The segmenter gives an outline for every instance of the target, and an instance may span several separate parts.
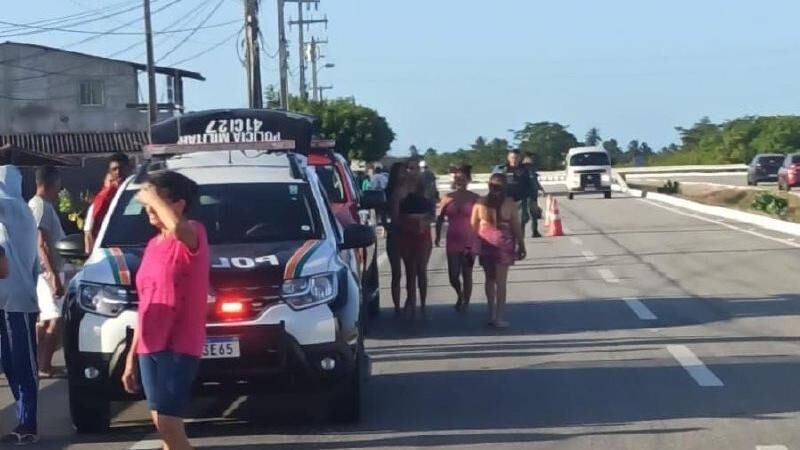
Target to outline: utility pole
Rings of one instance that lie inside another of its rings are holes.
[[[280,80],[280,108],[288,111],[288,97],[289,93],[288,82],[288,58],[287,43],[285,31],[285,21],[284,14],[285,4],[284,0],[277,0],[278,8],[278,30],[279,52]]]
[[[320,102],[325,100],[324,97],[323,92],[327,90],[330,90],[334,88],[332,85],[328,85],[330,86],[319,86],[318,89]]]
[[[318,78],[320,69],[318,65],[319,60],[323,57],[319,50],[319,44],[328,44],[328,40],[317,40],[314,37],[309,44],[309,52],[312,68],[312,97],[314,101],[320,101],[319,90],[319,82]],[[332,67],[334,64],[327,64],[322,67]]]
[[[247,78],[249,103],[249,107],[257,109],[263,108],[263,96],[261,80],[260,61],[260,47],[258,42],[259,34],[258,12],[259,10],[259,0],[245,0],[246,51]]]
[[[308,93],[306,79],[306,56],[304,34],[303,27],[313,24],[325,23],[327,27],[328,20],[326,16],[324,19],[317,19],[305,20],[303,16],[303,5],[307,3],[314,3],[317,8],[320,0],[284,0],[284,2],[298,3],[298,19],[294,21],[289,21],[290,25],[298,25],[299,31],[298,37],[299,41],[298,45],[299,51],[299,72],[300,96],[302,100],[308,100]]]
[[[153,40],[151,17],[150,0],[144,0],[144,17],[146,41],[147,61],[148,97],[148,136],[152,141],[152,125],[157,121],[158,111],[155,71]]]

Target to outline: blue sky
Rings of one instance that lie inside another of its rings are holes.
[[[633,138],[646,141],[657,149],[678,139],[674,126],[687,126],[706,115],[717,121],[749,114],[795,114],[800,110],[800,28],[796,25],[800,4],[795,0],[766,0],[759,2],[736,0],[674,0],[667,2],[624,0],[501,0],[487,1],[465,0],[322,0],[317,17],[327,13],[331,25],[313,28],[312,34],[331,41],[324,52],[337,67],[321,72],[322,83],[335,85],[331,95],[352,96],[384,114],[398,135],[393,151],[402,155],[410,144],[447,150],[468,146],[478,136],[509,137],[509,129],[519,128],[526,122],[559,121],[581,138],[592,125],[599,128],[604,139],[614,137],[624,144]],[[187,84],[187,103],[191,109],[245,106],[244,72],[232,41],[180,67],[205,73],[208,82]],[[5,4],[2,20],[24,22],[56,17],[119,2],[108,0],[39,0]],[[236,24],[199,33],[164,62],[180,60],[205,49],[235,32]],[[154,27],[159,30],[192,10],[198,10],[195,24],[217,1],[185,0],[158,15]],[[112,36],[73,48],[105,56],[134,43],[134,36]],[[274,53],[276,37],[275,0],[263,0],[261,20],[268,53]],[[86,36],[51,33],[0,39],[60,46],[80,40]],[[226,0],[209,24],[241,18],[241,0]],[[264,56],[264,83],[277,83],[277,60]],[[131,15],[84,27],[100,31],[131,19]],[[178,37],[156,38],[157,55],[178,43]],[[296,75],[296,29],[290,29],[292,64]],[[135,48],[119,57],[137,59],[143,49]],[[296,17],[296,6],[287,6],[288,18]],[[157,0],[153,7],[169,2]]]

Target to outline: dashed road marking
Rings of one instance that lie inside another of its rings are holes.
[[[570,241],[575,245],[582,245],[583,243],[583,242],[580,238],[576,237],[570,237]]]
[[[783,445],[758,445],[760,446],[756,446],[756,450],[788,450],[788,447]]]
[[[131,450],[154,450],[163,448],[163,444],[161,440],[144,440],[136,443],[128,449]]]
[[[229,417],[247,400],[247,396],[239,396],[236,400],[229,405],[223,413],[221,417]]]
[[[644,320],[656,320],[657,318],[647,306],[642,303],[639,299],[634,297],[624,298],[624,301],[632,311],[636,314],[639,319]]]
[[[620,282],[619,278],[609,269],[605,268],[601,268],[597,270],[600,275],[607,283],[616,284]]]
[[[720,387],[724,386],[723,382],[707,367],[701,361],[687,346],[681,345],[668,345],[667,349],[678,362],[701,387]]]
[[[588,250],[583,250],[585,251],[582,251],[583,256],[590,262],[596,261],[599,258],[592,251]]]

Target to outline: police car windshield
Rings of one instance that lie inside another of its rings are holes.
[[[610,165],[609,159],[607,153],[595,152],[590,152],[588,153],[582,153],[576,154],[571,157],[570,164],[572,166],[605,166]]]
[[[296,240],[320,239],[322,234],[320,221],[309,186],[304,183],[265,183],[261,184],[237,184],[201,185],[199,203],[187,214],[193,219],[202,222],[208,231],[209,243],[215,245]],[[141,205],[135,198],[136,190],[124,192],[110,219],[103,241],[103,247],[133,247],[144,246],[156,233]]]

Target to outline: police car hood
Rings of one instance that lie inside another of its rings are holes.
[[[284,280],[303,277],[329,271],[331,262],[336,252],[335,246],[325,240],[300,240],[263,243],[253,243],[229,245],[212,245],[210,249],[211,257],[211,287],[216,291],[247,289],[278,289]],[[143,248],[123,248],[113,247],[99,249],[94,252],[83,268],[80,279],[87,282],[125,286],[134,286],[137,272],[142,260]]]

